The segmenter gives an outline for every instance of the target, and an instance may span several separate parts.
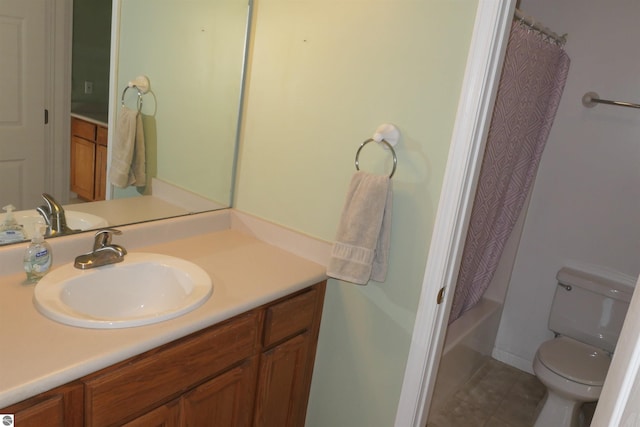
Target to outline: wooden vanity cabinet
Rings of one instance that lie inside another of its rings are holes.
[[[89,375],[77,381],[2,410],[0,413],[16,413],[16,426],[59,427],[100,427],[115,426],[138,427],[241,427],[246,426],[283,427],[304,426],[326,283],[322,282],[291,295]]]
[[[177,398],[185,399],[184,394],[209,381],[222,375],[253,355],[257,350],[260,317],[258,312],[250,312],[144,354],[98,372],[83,379],[85,386],[85,422],[87,427],[110,426],[118,426],[134,420],[138,417]],[[241,370],[248,378],[243,378],[245,384],[253,385],[255,378],[250,369]],[[244,393],[252,394],[248,386]]]
[[[81,198],[90,201],[104,200],[106,189],[106,171],[107,143],[108,131],[106,127],[74,117],[72,117],[71,122],[71,190]]]
[[[83,384],[78,381],[57,388],[41,394],[1,410],[0,413],[7,414],[14,414],[14,426],[25,427],[83,427]]]
[[[303,293],[267,307],[265,311],[265,321],[263,337],[263,350],[260,356],[260,366],[253,426],[292,427],[304,425],[317,341],[317,336],[324,297],[324,287],[314,287]]]

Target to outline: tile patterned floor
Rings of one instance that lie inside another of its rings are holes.
[[[537,412],[538,405],[544,397],[545,388],[534,376],[492,359],[488,360],[470,380],[447,400],[439,411],[430,415],[427,427],[529,427],[533,425]]]

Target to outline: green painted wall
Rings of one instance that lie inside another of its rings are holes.
[[[73,0],[72,82],[72,92],[71,96],[72,102],[95,104],[103,107],[102,111],[107,111],[109,88],[110,44],[111,34],[111,14],[112,0]],[[91,94],[84,94],[84,81],[89,81],[93,83],[93,90]]]
[[[431,235],[466,61],[477,1],[461,0],[256,0],[251,56],[235,205],[239,209],[330,242],[334,237],[348,184],[354,171],[354,156],[360,143],[371,136],[378,125],[387,121],[396,124],[403,135],[397,148],[398,168],[393,180],[394,196],[391,257],[387,282],[361,286],[329,280],[307,423],[311,427],[387,427],[393,424],[410,343]],[[389,154],[369,144],[361,155],[361,169],[383,173],[390,171]]]

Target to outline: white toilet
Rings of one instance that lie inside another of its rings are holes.
[[[581,427],[580,409],[583,403],[597,401],[609,367],[611,356],[616,345],[633,291],[633,284],[623,280],[619,281],[564,267],[557,274],[558,285],[555,294],[549,318],[549,329],[556,334],[556,338],[542,343],[537,352],[533,364],[533,371],[547,389],[545,400],[534,427]]]

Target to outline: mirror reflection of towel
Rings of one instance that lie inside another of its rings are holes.
[[[386,279],[390,241],[392,195],[391,181],[389,177],[374,175],[360,171],[354,174],[348,190],[335,241],[327,268],[327,276],[361,285],[367,284],[370,279],[381,283]]]
[[[124,188],[130,185],[134,185],[140,187],[146,185],[145,157],[145,148],[144,133],[141,116],[138,111],[123,106],[120,111],[117,121],[109,177],[110,182],[115,186],[120,188]]]

